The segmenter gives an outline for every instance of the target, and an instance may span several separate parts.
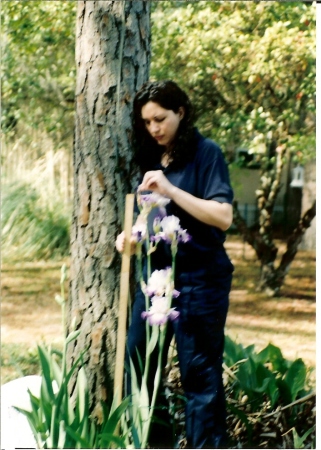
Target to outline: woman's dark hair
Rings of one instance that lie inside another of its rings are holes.
[[[164,109],[171,110],[177,113],[182,106],[185,112],[184,116],[180,122],[176,137],[168,156],[172,159],[171,164],[176,167],[181,167],[191,160],[196,150],[195,142],[194,121],[193,107],[186,93],[173,81],[167,80],[158,82],[146,82],[137,93],[134,99],[133,110],[133,145],[135,153],[135,159],[143,173],[154,168],[156,164],[160,163],[161,155],[165,152],[165,147],[158,144],[151,136],[147,130],[141,115],[142,107],[150,101],[157,103]]]

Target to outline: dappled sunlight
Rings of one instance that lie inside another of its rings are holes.
[[[299,251],[292,263],[279,297],[270,298],[263,292],[257,292],[260,273],[260,265],[255,257],[255,253],[252,247],[242,241],[238,236],[228,234],[226,246],[227,251],[235,267],[234,275],[230,297],[230,307],[227,320],[226,333],[233,339],[245,346],[253,344],[260,350],[270,343],[280,347],[285,357],[289,359],[302,358],[308,366],[315,367],[316,361],[316,256],[315,251]],[[277,240],[276,244],[278,248],[277,264],[286,248],[285,242]]]
[[[233,339],[245,346],[254,344],[259,351],[267,345],[271,343],[280,348],[285,357],[292,360],[301,357],[308,366],[315,367],[316,363],[316,304],[315,299],[310,301],[297,298],[280,297],[278,298],[269,298],[262,293],[251,292],[243,289],[232,290],[230,297],[230,308],[227,320],[226,333]]]
[[[263,292],[256,292],[259,274],[259,264],[255,259],[254,251],[246,244],[244,253],[244,243],[236,236],[228,236],[226,247],[235,267],[234,276],[230,298],[230,307],[227,320],[226,333],[238,342],[245,346],[253,344],[260,350],[270,342],[279,347],[286,358],[293,359],[300,357],[310,366],[315,366],[316,356],[316,345],[315,252],[299,252],[294,260],[281,292],[281,296],[277,298],[268,298]],[[31,262],[20,264],[4,264],[2,272],[2,345],[22,344],[33,347],[38,343],[44,341],[55,344],[61,342],[62,336],[61,313],[60,307],[53,298],[60,292],[60,270],[63,262]]]

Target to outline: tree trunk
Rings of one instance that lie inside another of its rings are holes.
[[[74,199],[71,250],[69,326],[74,321],[76,328],[81,330],[79,337],[70,347],[68,355],[69,364],[73,363],[83,349],[87,349],[85,358],[92,408],[99,407],[100,400],[111,402],[112,397],[118,309],[120,258],[115,249],[115,238],[122,228],[125,194],[133,191],[137,173],[132,160],[132,151],[130,145],[132,100],[135,93],[148,78],[150,62],[150,2],[142,1],[78,1],[76,45],[77,82],[76,87],[76,119],[74,149]]]
[[[299,222],[297,226],[288,239],[286,250],[282,256],[279,266],[276,268],[273,261],[267,262],[261,261],[261,276],[259,286],[259,290],[265,291],[268,296],[273,297],[278,296],[286,276],[289,271],[291,264],[295,257],[305,232],[310,226],[316,214],[316,202],[314,201],[313,205],[305,213]]]
[[[307,210],[315,198],[316,194],[316,160],[312,160],[305,165],[304,170],[305,175],[304,178],[304,182],[302,200],[302,210],[305,211]],[[310,226],[305,233],[302,239],[302,241],[299,247],[300,250],[316,250],[316,221],[314,218]]]
[[[313,205],[308,209],[300,220],[298,225],[289,238],[287,242],[287,248],[285,252],[282,256],[281,261],[277,270],[277,277],[280,288],[284,281],[284,279],[290,268],[290,266],[296,255],[299,246],[306,231],[311,225],[312,222],[316,215],[316,201],[314,201]]]
[[[245,221],[240,214],[237,207],[237,202],[234,200],[233,209],[233,217],[234,223],[245,241],[249,243],[255,251],[258,259],[261,264],[261,270],[260,279],[258,285],[258,290],[265,291],[267,295],[273,297],[278,296],[286,275],[296,254],[305,232],[310,226],[315,216],[316,210],[315,202],[299,221],[297,226],[290,236],[287,243],[287,248],[281,259],[280,265],[276,268],[275,261],[278,253],[278,249],[273,242],[272,227],[272,215],[276,197],[280,189],[281,177],[285,147],[281,146],[277,148],[277,155],[275,168],[263,174],[261,178],[261,186],[256,192],[258,201],[259,215],[260,213],[258,225],[252,228],[247,226]]]
[[[308,209],[300,220],[297,226],[288,239],[286,250],[282,256],[279,266],[276,268],[274,263],[276,258],[276,253],[263,241],[261,236],[254,230],[250,230],[241,216],[237,208],[237,202],[234,202],[234,222],[237,228],[243,237],[244,241],[248,242],[252,246],[256,253],[257,258],[261,263],[261,274],[258,286],[258,290],[265,291],[268,296],[275,297],[279,295],[282,286],[285,278],[290,269],[291,264],[294,259],[305,232],[311,225],[316,213],[316,202],[314,201],[313,205]]]

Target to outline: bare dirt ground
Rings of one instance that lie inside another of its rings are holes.
[[[226,248],[235,267],[234,279],[230,299],[230,307],[226,329],[228,335],[244,346],[255,344],[257,351],[263,348],[270,342],[281,349],[283,356],[291,360],[301,357],[308,366],[315,367],[316,361],[316,349],[315,252],[299,252],[294,260],[279,298],[269,298],[263,293],[255,292],[259,277],[259,265],[251,248],[234,236],[228,236]],[[4,264],[2,270],[1,335],[2,346],[16,344],[25,348],[34,348],[36,344],[44,341],[53,344],[62,342],[61,310],[54,298],[60,291],[60,269],[63,262],[34,262],[36,263]]]
[[[4,265],[2,271],[1,331],[1,339],[2,343],[10,344],[24,344],[31,347],[41,342],[53,343],[62,341],[62,327],[61,308],[55,300],[55,295],[60,293],[60,270],[62,262],[56,263],[37,262],[33,263],[24,263],[12,265]]]
[[[308,366],[315,367],[316,363],[316,284],[315,271],[316,267],[315,252],[307,251],[298,252],[292,264],[279,298],[270,298],[264,293],[255,291],[259,278],[260,266],[255,257],[254,251],[249,245],[230,237],[226,244],[226,248],[235,267],[234,280],[230,297],[230,309],[227,322],[226,333],[244,345],[255,344],[258,350],[271,343],[279,347],[285,357],[292,360],[301,357]],[[279,252],[281,256],[284,249],[284,244],[279,243],[280,247]]]

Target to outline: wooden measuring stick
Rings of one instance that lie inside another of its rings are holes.
[[[124,372],[124,363],[126,339],[126,332],[127,312],[129,289],[130,264],[131,250],[130,240],[133,221],[134,199],[134,194],[127,194],[126,196],[124,225],[125,241],[124,251],[122,255],[122,261],[120,279],[120,286],[119,309],[117,334],[116,351],[115,373],[114,380],[114,396],[117,396],[117,406],[121,403],[122,397],[123,380]]]

